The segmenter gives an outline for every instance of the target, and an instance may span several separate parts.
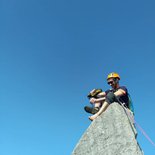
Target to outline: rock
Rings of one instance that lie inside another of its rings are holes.
[[[143,155],[143,152],[140,147],[136,139],[137,133],[133,123],[131,119],[130,119],[125,111],[122,106],[117,103],[112,103],[105,112],[101,114],[98,118],[93,121],[85,132],[76,146],[72,153],[72,155]]]

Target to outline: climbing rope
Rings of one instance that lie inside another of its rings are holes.
[[[134,123],[144,136],[155,148],[155,144],[147,134],[144,130],[135,120],[133,114],[132,115],[131,117],[131,113],[133,112],[129,112],[129,109],[126,108],[124,103],[123,103],[119,101],[120,104],[126,112],[131,121]]]

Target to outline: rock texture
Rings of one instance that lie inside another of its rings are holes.
[[[114,103],[109,106],[107,110],[103,113],[95,120],[94,120],[83,135],[78,143],[72,153],[72,155],[143,155],[143,152],[140,147],[136,139],[137,132],[136,131],[132,122],[129,118],[124,109],[117,103]]]

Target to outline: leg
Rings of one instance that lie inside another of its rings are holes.
[[[94,104],[94,107],[99,107],[100,108],[102,104],[101,102],[98,102]]]
[[[115,101],[117,101],[116,97],[115,97],[114,93],[111,92],[107,94],[105,102],[103,103],[99,111],[95,114],[89,117],[90,120],[94,120],[95,119],[100,115],[107,109],[109,105]]]
[[[92,107],[88,106],[86,106],[85,105],[84,110],[89,113],[94,114],[98,112],[102,104],[102,102],[98,102],[91,105],[94,105]]]
[[[89,119],[93,121],[95,119],[100,115],[108,108],[109,104],[109,103],[105,101],[102,105],[99,111],[95,114],[89,117]]]

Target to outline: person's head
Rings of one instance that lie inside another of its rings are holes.
[[[109,74],[108,74],[107,78],[107,82],[111,87],[115,89],[119,87],[119,83],[120,77],[118,73],[113,72]]]

